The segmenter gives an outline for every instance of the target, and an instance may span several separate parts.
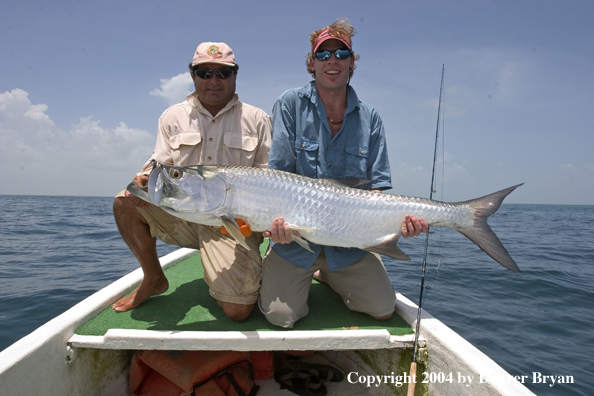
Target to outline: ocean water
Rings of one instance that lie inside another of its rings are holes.
[[[594,206],[532,205],[504,205],[488,221],[520,267],[522,273],[514,273],[501,267],[461,235],[452,230],[436,228],[430,239],[424,308],[493,359],[512,375],[526,376],[526,386],[538,395],[594,395],[594,330]],[[137,268],[138,264],[119,236],[111,211],[112,198],[25,196],[0,196],[0,351],[101,288]],[[424,237],[401,240],[400,247],[412,258],[411,263],[385,259],[385,264],[395,289],[418,303]],[[574,383],[538,383],[545,376],[572,378]],[[160,256],[173,251],[175,247],[158,244]]]

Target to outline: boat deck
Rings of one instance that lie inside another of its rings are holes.
[[[203,272],[199,254],[193,254],[165,270],[171,286],[166,293],[151,298],[139,307],[128,312],[118,313],[109,307],[105,308],[97,316],[80,326],[70,340],[71,346],[107,349],[166,349],[186,350],[195,349],[278,350],[313,349],[317,350],[346,349],[408,348],[412,346],[413,330],[402,317],[395,313],[389,321],[377,321],[364,314],[350,311],[331,287],[313,280],[308,301],[310,314],[296,323],[293,329],[288,330],[272,326],[256,308],[245,322],[235,322],[227,318],[210,294],[203,278]],[[197,346],[196,339],[202,340]]]
[[[199,253],[188,249],[181,249],[179,259],[161,260],[170,284],[169,290],[161,295],[152,297],[136,309],[118,314],[110,306],[102,305],[93,318],[82,323],[68,341],[70,361],[74,361],[94,350],[103,350],[103,357],[115,352],[121,359],[129,361],[132,351],[142,349],[179,350],[238,350],[245,351],[268,350],[315,350],[324,352],[304,358],[322,363],[335,365],[345,371],[372,372],[378,362],[384,360],[383,366],[392,371],[403,371],[402,361],[410,364],[414,339],[414,330],[396,311],[388,321],[377,321],[364,314],[350,311],[335,292],[328,286],[313,280],[308,301],[310,314],[296,323],[293,329],[283,329],[270,325],[261,312],[256,308],[245,322],[235,322],[228,319],[212,297],[203,278],[203,271]],[[345,380],[340,383],[327,383],[329,394],[351,396],[369,394],[369,389],[360,384],[352,384]],[[132,281],[126,280],[124,288],[115,284],[113,291],[105,290],[105,295],[112,294],[107,299],[98,295],[98,301],[113,301],[136,287],[141,278],[141,272],[136,272]],[[279,389],[279,385],[272,378],[258,381],[261,396],[292,395],[289,391]],[[120,374],[116,393],[127,387],[127,372],[124,366],[124,374]],[[374,394],[393,394],[393,387],[374,388]],[[388,351],[406,351],[401,359]],[[425,347],[425,339],[420,339],[420,346]],[[387,353],[377,355],[379,349]],[[268,245],[262,245],[262,252]]]

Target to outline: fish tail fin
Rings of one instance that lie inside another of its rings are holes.
[[[517,188],[523,184],[522,183],[471,201],[464,202],[464,204],[469,205],[474,208],[474,223],[472,227],[462,229],[456,228],[457,230],[477,245],[482,250],[492,258],[506,268],[515,272],[520,272],[519,268],[499,239],[487,223],[487,218],[497,211],[505,197]]]

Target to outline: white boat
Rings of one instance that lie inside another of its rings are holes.
[[[355,327],[326,330],[315,329],[231,331],[227,329],[216,330],[217,322],[213,321],[214,330],[202,331],[171,329],[125,329],[111,328],[101,335],[80,334],[79,329],[104,312],[109,316],[111,304],[138,285],[142,278],[142,271],[138,269],[94,294],[15,343],[0,353],[0,394],[13,396],[38,394],[63,395],[128,395],[128,374],[132,355],[135,350],[234,350],[245,351],[268,350],[315,350],[320,352],[307,358],[338,366],[346,377],[341,383],[326,383],[329,395],[406,395],[410,378],[406,378],[410,367],[414,338],[413,334],[393,335],[387,329]],[[422,316],[418,374],[416,378],[416,395],[534,395],[492,360],[430,314],[424,312]],[[163,268],[171,271],[179,264],[195,258],[198,252],[191,249],[180,249],[161,258]],[[417,314],[417,306],[401,294],[397,294],[396,311],[413,329]],[[260,388],[258,395],[294,395],[286,390],[281,390],[273,379],[258,381]]]

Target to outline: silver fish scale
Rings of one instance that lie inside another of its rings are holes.
[[[367,247],[377,245],[397,234],[405,216],[410,214],[424,219],[429,225],[450,227],[458,229],[470,227],[473,223],[471,206],[464,203],[446,203],[420,198],[381,193],[341,186],[325,180],[308,178],[291,173],[258,168],[231,167],[221,166],[216,168],[218,174],[223,175],[231,187],[227,192],[226,202],[221,210],[234,216],[248,221],[253,231],[263,231],[269,229],[274,218],[282,217],[293,226],[316,229],[301,232],[304,238],[326,245],[353,247]]]

